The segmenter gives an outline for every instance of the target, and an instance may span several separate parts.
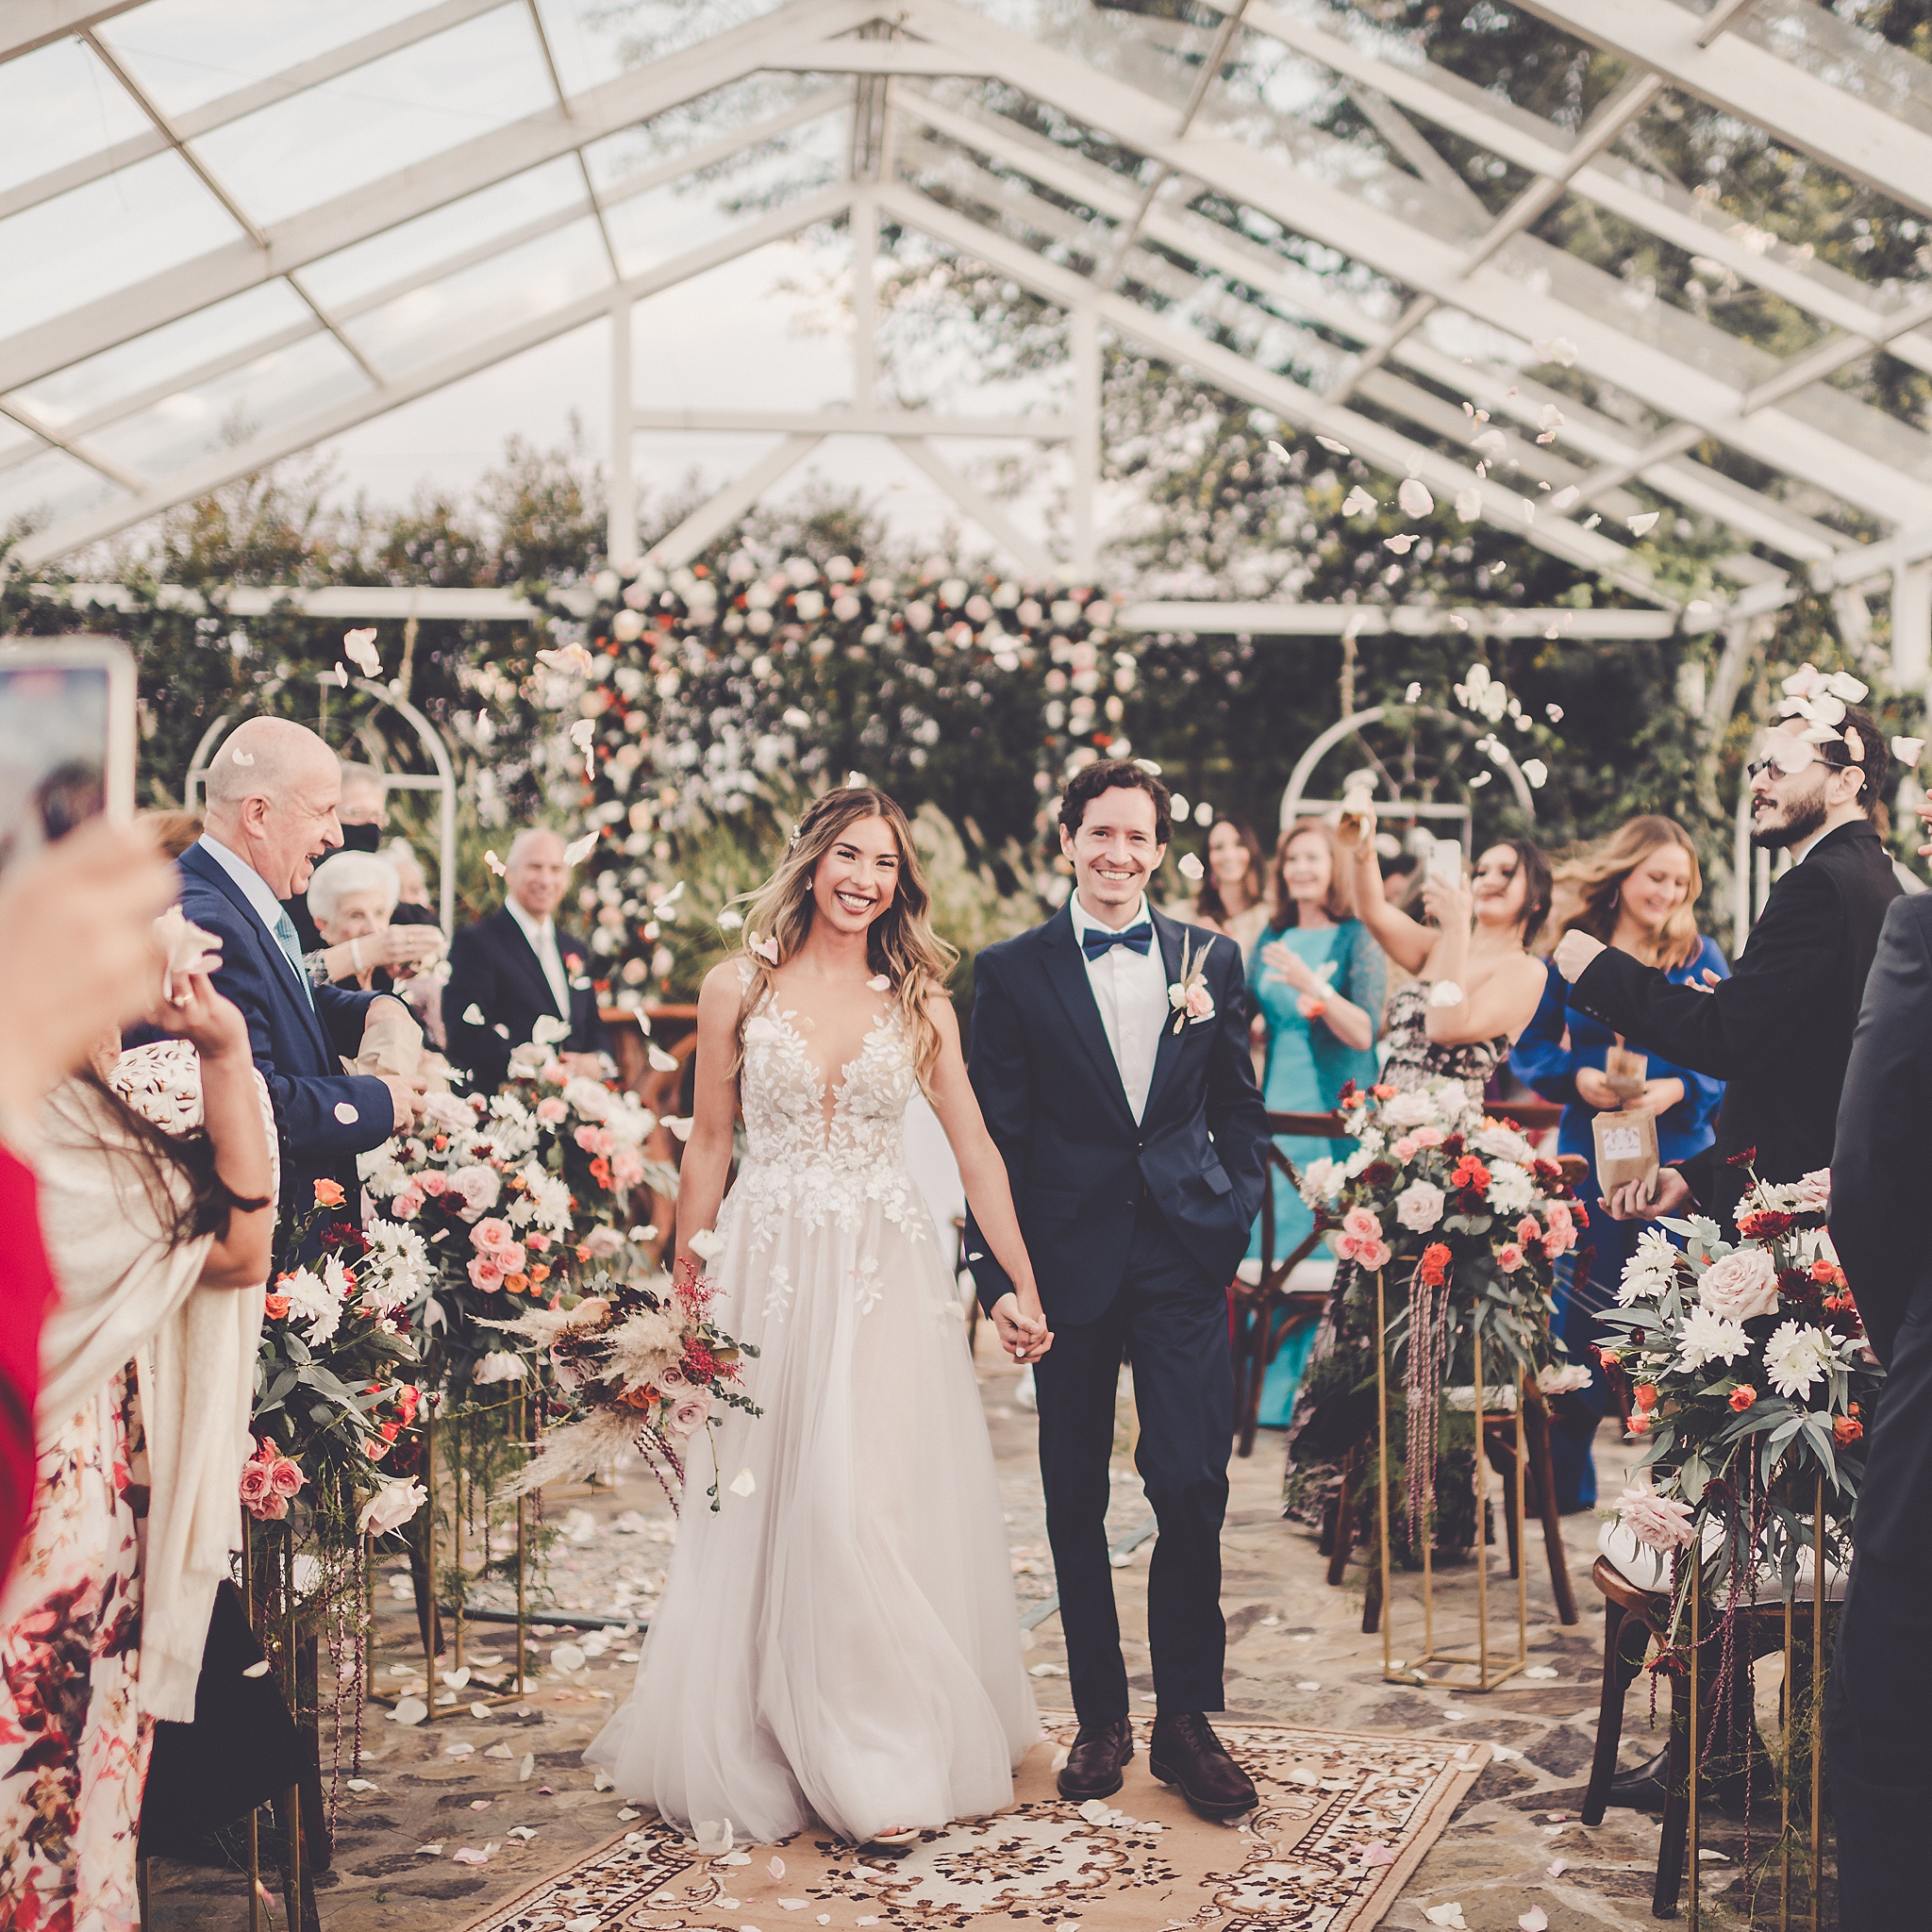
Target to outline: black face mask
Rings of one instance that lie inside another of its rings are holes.
[[[342,849],[374,854],[380,849],[382,827],[370,822],[369,824],[341,824]]]

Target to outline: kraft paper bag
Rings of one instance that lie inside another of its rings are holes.
[[[1650,1182],[1660,1168],[1655,1116],[1648,1112],[1599,1112],[1593,1119],[1595,1167],[1598,1181],[1606,1195],[1630,1182]]]
[[[1647,1055],[1631,1052],[1619,1043],[1607,1050],[1605,1072],[1607,1082],[1621,1100],[1640,1099],[1643,1092],[1647,1077]]]
[[[423,1057],[424,1032],[399,998],[386,997],[374,1001],[366,1013],[360,1050],[355,1059],[343,1058],[344,1073],[387,1077],[408,1077],[418,1073]]]

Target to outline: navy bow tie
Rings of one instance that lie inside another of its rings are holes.
[[[1150,951],[1153,934],[1151,922],[1143,921],[1129,928],[1118,932],[1101,928],[1088,928],[1082,936],[1083,952],[1090,961],[1102,958],[1115,945],[1125,945],[1143,957]]]

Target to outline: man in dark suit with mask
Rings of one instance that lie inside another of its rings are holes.
[[[494,1091],[506,1079],[512,1047],[541,1037],[566,1057],[605,1054],[609,1048],[590,971],[588,946],[558,930],[554,917],[567,887],[571,870],[561,837],[548,829],[531,828],[517,834],[507,861],[505,907],[458,934],[450,950],[451,974],[441,998],[451,1060],[469,1069],[478,1091]]]

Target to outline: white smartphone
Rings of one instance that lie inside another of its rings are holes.
[[[103,813],[124,822],[133,815],[136,740],[136,671],[133,654],[124,642],[104,636],[72,635],[42,640],[0,638],[0,869],[65,835],[86,820]]]
[[[1435,838],[1431,841],[1426,864],[1427,875],[1451,886],[1460,885],[1463,868],[1463,856],[1461,844],[1457,840]]]

